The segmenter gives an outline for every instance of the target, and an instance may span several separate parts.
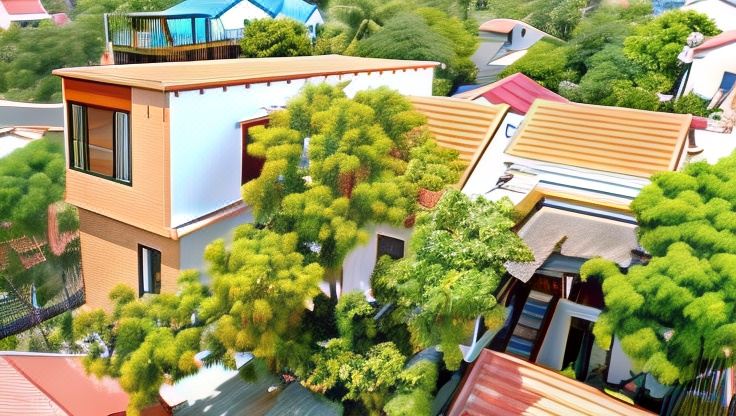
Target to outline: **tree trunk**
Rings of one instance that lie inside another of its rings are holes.
[[[324,279],[329,283],[330,298],[336,300],[338,299],[337,286],[337,281],[341,280],[342,272],[342,267],[336,267],[332,268],[326,270],[325,272]]]

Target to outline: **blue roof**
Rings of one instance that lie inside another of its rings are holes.
[[[316,5],[308,3],[303,0],[249,0],[250,2],[263,10],[272,17],[276,17],[280,14],[282,15],[304,23],[308,20],[317,8]]]
[[[206,15],[214,18],[218,17],[243,0],[186,0],[174,6],[173,6],[161,13],[164,15],[186,15],[190,14],[197,15]]]

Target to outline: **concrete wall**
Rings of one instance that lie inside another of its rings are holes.
[[[220,238],[224,239],[227,246],[230,246],[233,233],[233,229],[239,225],[253,222],[253,218],[249,208],[238,214],[222,220],[192,233],[184,236],[179,240],[180,248],[180,270],[195,269],[201,271],[201,279],[203,283],[208,284],[210,279],[207,273],[207,266],[203,258],[204,250],[208,244]]]
[[[249,119],[262,112],[264,107],[285,105],[288,99],[298,94],[307,81],[315,83],[326,81],[333,84],[347,80],[352,80],[345,92],[350,96],[360,90],[382,86],[387,86],[396,89],[404,95],[431,96],[432,69],[402,71],[352,75],[322,77],[284,82],[253,84],[248,89],[244,85],[221,88],[181,92],[177,96],[169,94],[171,117],[170,135],[171,141],[171,227],[176,227],[240,200],[241,156],[242,152],[241,133],[239,122]]]
[[[723,76],[724,71],[736,73],[736,43],[735,43],[708,51],[700,57],[696,57],[693,61],[689,78],[685,90],[685,94],[691,91],[705,98],[710,99],[714,94],[719,86]]]
[[[112,306],[108,297],[111,290],[118,284],[129,285],[137,294],[139,283],[138,258],[138,245],[140,244],[160,251],[162,255],[161,275],[161,293],[175,293],[177,289],[177,279],[179,275],[179,246],[178,242],[140,229],[80,208],[80,233],[82,256],[82,267],[86,291],[86,303],[89,307],[110,310]]]
[[[357,291],[365,293],[370,290],[370,279],[375,267],[377,251],[377,238],[379,234],[403,240],[405,243],[404,247],[406,256],[408,249],[408,245],[413,230],[402,227],[394,227],[384,224],[382,224],[369,228],[370,239],[366,244],[356,247],[346,258],[343,264],[343,278],[342,293]]]

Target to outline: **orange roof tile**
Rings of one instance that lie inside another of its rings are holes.
[[[480,25],[479,30],[482,31],[498,33],[508,33],[512,31],[516,25],[521,24],[527,26],[524,22],[518,20],[505,18],[499,18],[497,19],[493,19],[485,22]]]
[[[550,370],[545,369],[509,355],[488,350],[483,350],[471,370],[460,392],[450,407],[448,416],[487,416],[545,415],[610,416],[643,416],[654,414],[642,409],[626,404],[594,388]]]
[[[504,104],[498,105],[485,105],[466,100],[446,97],[408,97],[415,109],[426,116],[429,129],[440,146],[458,151],[460,160],[467,164],[467,168],[461,177],[459,185],[463,186],[496,131],[502,122],[510,106]]]
[[[206,61],[97,66],[57,69],[51,73],[66,78],[71,78],[154,90],[167,91],[186,90],[261,82],[279,81],[332,75],[428,68],[433,68],[440,63],[427,61],[411,61],[331,55],[316,56],[214,60]]]
[[[537,100],[532,106],[524,122],[506,151],[510,155],[549,162],[647,178],[655,172],[676,169],[687,138],[692,116],[621,108]]]

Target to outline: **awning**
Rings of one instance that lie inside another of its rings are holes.
[[[510,262],[506,264],[509,274],[526,283],[560,245],[560,255],[589,259],[596,257],[601,257],[614,261],[624,268],[631,264],[631,250],[637,249],[636,225],[615,220],[548,207],[543,207],[532,215],[518,233],[533,252],[536,261],[525,263]]]

